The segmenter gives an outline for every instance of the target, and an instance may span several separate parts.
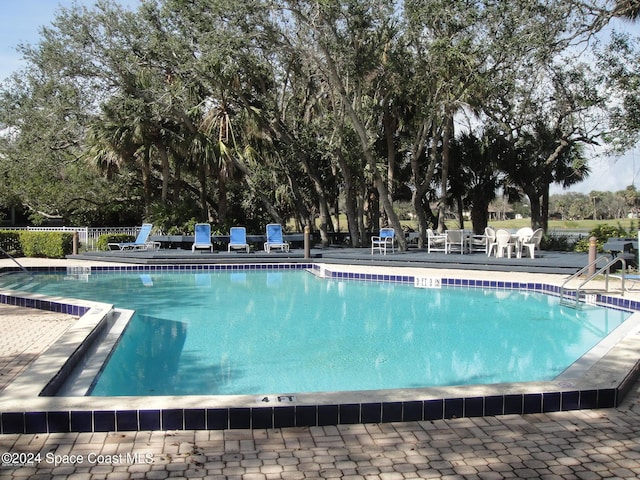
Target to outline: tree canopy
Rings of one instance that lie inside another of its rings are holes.
[[[352,245],[364,245],[368,234],[387,224],[401,230],[400,204],[409,204],[424,242],[427,228],[462,223],[462,211],[470,210],[474,230],[481,231],[487,223],[489,202],[499,192],[529,199],[534,226],[547,227],[550,184],[573,185],[590,173],[583,148],[592,144],[621,151],[636,143],[640,129],[638,39],[617,34],[609,41],[593,40],[612,15],[638,16],[635,2],[514,1],[413,1],[349,0],[322,2],[299,0],[145,0],[132,12],[109,0],[101,0],[93,7],[60,8],[53,23],[43,28],[39,44],[20,47],[28,65],[0,87],[0,206],[25,208],[34,221],[56,216],[70,222],[94,225],[140,223],[144,218],[166,230],[183,228],[195,221],[209,221],[222,231],[237,223],[256,230],[273,221],[318,228],[325,243],[336,226],[331,213],[345,212]]]

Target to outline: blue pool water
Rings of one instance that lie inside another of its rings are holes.
[[[245,271],[223,271],[95,274],[87,276],[38,275],[27,290],[44,294],[104,301],[137,311],[92,389],[91,395],[259,394],[425,387],[553,379],[628,318],[629,313],[595,307],[578,310],[560,306],[557,298],[538,293],[474,289],[422,289],[407,285],[322,279],[304,271],[249,270]]]

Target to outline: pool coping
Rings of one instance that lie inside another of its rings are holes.
[[[600,345],[603,357],[581,370],[577,378],[561,375],[555,381],[361,391],[307,393],[267,393],[263,395],[115,397],[55,397],[38,395],[52,379],[65,375],[66,361],[74,351],[87,347],[85,340],[103,320],[114,316],[113,305],[72,299],[52,298],[15,291],[2,291],[0,302],[81,316],[79,320],[50,348],[0,394],[0,433],[35,433],[150,430],[275,428],[297,426],[321,426],[342,424],[432,420],[452,418],[552,412],[568,410],[616,407],[640,373],[637,355],[640,345],[640,302],[598,293],[597,304],[636,312],[624,323],[630,327],[624,332],[619,332],[614,345]],[[526,290],[558,295],[560,287],[542,282],[528,282],[444,277],[433,272],[424,276],[414,274],[426,269],[416,267],[398,274],[398,267],[364,267],[308,262],[307,263],[249,264],[115,266],[62,269],[80,275],[100,271],[122,271],[129,272],[269,269],[309,269],[317,275],[329,278],[410,284],[424,288],[447,286],[462,288],[492,288],[510,290]],[[30,270],[61,271],[59,267],[38,267]]]

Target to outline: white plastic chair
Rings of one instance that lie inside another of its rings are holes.
[[[504,253],[506,250],[508,258],[511,258],[513,249],[515,246],[511,233],[506,230],[500,229],[496,231],[496,257],[504,257]]]
[[[495,248],[497,249],[496,235],[496,231],[490,227],[486,227],[485,230],[486,246],[486,250],[487,256],[491,256],[493,249]]]
[[[528,227],[522,227],[516,231],[515,236],[516,237],[515,244],[515,248],[517,257],[520,258],[521,256],[522,248],[524,243],[529,241],[534,232],[532,228]]]
[[[374,250],[377,249],[381,253],[386,255],[388,246],[390,247],[393,254],[394,251],[395,233],[394,228],[381,228],[380,231],[379,236],[372,236],[371,241],[371,254],[374,254]]]
[[[536,258],[534,253],[535,249],[539,249],[540,245],[543,235],[543,229],[539,228],[533,232],[529,239],[521,243],[523,250],[526,248],[528,251],[530,258]]]

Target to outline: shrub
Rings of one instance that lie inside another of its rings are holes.
[[[108,245],[110,243],[118,243],[131,242],[135,241],[135,237],[127,234],[103,234],[99,236],[97,243],[97,249],[101,251],[105,251],[110,249]]]
[[[611,225],[601,224],[593,228],[587,237],[576,242],[574,250],[577,252],[589,252],[589,237],[595,237],[596,239],[598,252],[602,252],[602,247],[604,243],[606,243],[609,238],[622,237],[636,237],[638,232],[634,231],[633,223],[628,231],[620,225],[615,226]]]
[[[555,235],[545,235],[542,240],[541,245],[541,250],[556,251],[569,251],[573,250],[575,242],[568,236],[564,235],[553,234]]]
[[[73,247],[73,234],[64,232],[44,232],[22,231],[19,233],[20,241],[24,255],[30,257],[62,258],[66,255],[72,253]]]
[[[0,231],[0,247],[6,252],[12,255],[22,255],[22,248],[20,240],[20,236],[18,231]]]

